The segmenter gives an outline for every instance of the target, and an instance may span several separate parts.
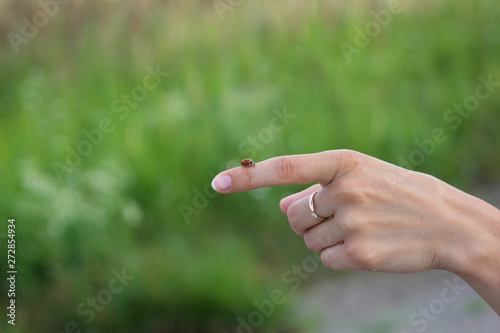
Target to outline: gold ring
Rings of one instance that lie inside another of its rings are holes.
[[[331,216],[327,217],[323,217],[319,215],[315,212],[314,201],[314,196],[319,192],[317,191],[316,191],[310,195],[309,202],[309,206],[312,213],[311,215],[315,218],[320,220],[322,222],[331,218],[333,217]]]

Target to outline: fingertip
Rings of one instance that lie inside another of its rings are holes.
[[[220,193],[224,193],[228,192],[231,188],[232,182],[232,180],[230,176],[226,174],[218,174],[212,181],[211,185],[214,190]]]

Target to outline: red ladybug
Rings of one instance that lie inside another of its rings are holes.
[[[247,167],[256,165],[255,164],[255,162],[253,160],[249,159],[245,159],[240,162],[242,166]]]

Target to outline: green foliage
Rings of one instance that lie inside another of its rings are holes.
[[[108,332],[220,332],[236,330],[238,317],[246,318],[255,308],[252,301],[266,299],[274,288],[288,290],[281,273],[308,255],[302,242],[290,230],[278,207],[280,198],[304,187],[266,189],[226,196],[214,194],[209,186],[214,174],[249,156],[257,161],[278,155],[307,153],[342,148],[357,150],[397,164],[418,148],[415,141],[429,139],[434,128],[442,128],[447,138],[415,168],[465,188],[476,182],[498,176],[499,154],[500,92],[495,92],[454,129],[443,118],[445,111],[474,93],[480,76],[500,79],[498,56],[500,49],[498,6],[492,0],[475,3],[405,3],[401,13],[393,15],[389,25],[347,61],[340,47],[342,41],[354,45],[356,27],[363,29],[373,18],[369,11],[386,9],[386,2],[349,4],[333,2],[243,2],[220,18],[211,2],[151,1],[106,1],[62,4],[57,15],[15,53],[6,37],[1,44],[0,73],[0,210],[4,219],[13,216],[18,220],[19,308],[26,331],[63,331],[67,321],[75,321],[83,331]],[[75,311],[78,306],[107,286],[115,271],[124,268],[136,278],[89,322]],[[31,17],[39,8],[34,0],[31,7],[10,3],[0,5],[5,19],[0,27],[1,34],[20,33],[22,16]],[[102,139],[68,172],[54,170],[54,161],[67,166],[68,148],[76,151],[88,132],[101,129]],[[168,74],[135,105],[118,110],[114,102],[144,86],[144,78],[157,67]],[[300,326],[287,320],[287,303],[270,316],[257,331],[274,332]],[[268,137],[273,118],[286,108],[294,117]],[[199,199],[206,190],[211,197]]]

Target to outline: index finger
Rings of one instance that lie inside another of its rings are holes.
[[[282,156],[271,158],[258,163],[250,167],[238,167],[224,171],[217,175],[212,182],[212,186],[217,192],[224,193],[229,193],[240,192],[265,187],[286,185],[293,184],[304,184],[316,182],[323,186],[327,185],[335,179],[350,170],[354,159],[354,154],[360,154],[356,152],[345,150],[332,150],[318,153],[310,154]]]

